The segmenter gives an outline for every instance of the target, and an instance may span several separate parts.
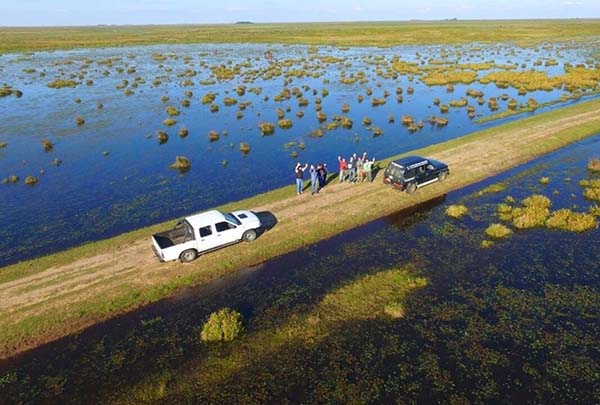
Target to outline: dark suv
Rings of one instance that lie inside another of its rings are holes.
[[[418,188],[432,183],[438,181],[443,181],[449,174],[449,169],[447,165],[441,162],[432,159],[428,159],[418,156],[407,156],[389,163],[384,173],[383,180],[384,184],[390,184],[400,190],[406,190],[407,193],[413,193]]]

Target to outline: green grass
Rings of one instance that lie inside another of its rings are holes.
[[[7,27],[0,29],[0,53],[77,48],[159,44],[206,43],[270,43],[351,46],[391,46],[407,44],[456,44],[478,42],[484,43],[513,42],[521,44],[537,44],[549,41],[559,41],[578,40],[600,35],[600,21],[596,19],[579,19],[575,20],[449,21],[391,22],[313,23],[277,24],[251,24],[135,26],[56,27]]]
[[[135,308],[168,296],[185,286],[203,284],[224,276],[236,269],[266,260],[311,244],[400,209],[432,198],[477,181],[575,141],[600,132],[600,116],[596,115],[593,120],[567,128],[544,138],[527,148],[505,146],[505,150],[511,149],[513,161],[500,160],[493,167],[461,169],[460,176],[451,176],[446,182],[420,190],[409,198],[397,198],[393,193],[394,204],[369,200],[370,208],[355,215],[340,216],[338,221],[324,223],[307,231],[267,243],[257,243],[250,249],[232,247],[239,253],[217,262],[204,263],[202,267],[190,266],[189,271],[167,279],[158,285],[146,286],[124,284],[106,294],[73,305],[56,308],[21,320],[1,322],[0,337],[3,352],[12,346],[17,346],[48,333],[56,335],[61,330],[68,331],[72,325],[85,326],[111,316],[115,313]],[[57,266],[65,265],[79,259],[113,251],[140,240],[147,240],[150,249],[149,236],[174,225],[174,220],[133,231],[110,239],[90,243],[51,255],[2,268],[0,272],[0,284]],[[514,131],[530,125],[551,125],[554,120],[571,117],[576,114],[594,111],[600,107],[600,100],[593,100],[468,135],[408,153],[410,154],[435,155],[482,140],[501,143],[503,135],[510,136]],[[273,203],[294,204],[294,184],[246,199],[216,207],[224,211],[264,206]],[[400,156],[394,156],[378,162],[382,168],[391,160]]]

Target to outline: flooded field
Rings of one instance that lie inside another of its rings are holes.
[[[340,402],[445,401],[591,403],[598,397],[600,368],[597,353],[600,342],[600,261],[598,219],[600,212],[600,175],[587,169],[589,157],[600,149],[598,135],[497,177],[342,234],[331,239],[243,271],[208,287],[188,290],[168,300],[108,322],[0,364],[0,388],[4,397],[18,402],[47,401],[109,401],[128,402],[171,400],[201,402]],[[224,306],[240,312],[245,320],[245,334],[231,343],[202,343],[199,333],[209,314]],[[525,227],[515,211],[534,196],[551,202],[540,223]],[[595,225],[588,230],[570,231],[556,229],[554,218],[566,209],[576,215],[591,214]],[[510,230],[507,237],[491,236],[488,230],[493,223]],[[457,219],[451,216],[451,207],[464,207]],[[512,209],[512,216],[506,216],[506,205]]]
[[[295,161],[325,162],[335,171],[337,156],[368,151],[371,156],[384,157],[460,136],[499,122],[597,95],[600,71],[594,58],[598,42],[520,48],[513,46],[480,46],[356,48],[256,45],[199,45],[155,46],[0,55],[0,71],[4,82],[0,90],[0,168],[2,207],[0,214],[0,266],[155,223],[269,190],[292,182]],[[183,162],[178,171],[169,166]]]

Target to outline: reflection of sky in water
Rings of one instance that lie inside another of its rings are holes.
[[[418,369],[417,356],[428,350],[439,355],[465,338],[464,327],[472,317],[482,317],[490,324],[496,324],[502,305],[482,311],[478,304],[498,288],[533,297],[544,297],[547,291],[559,288],[567,289],[590,288],[596,294],[599,284],[600,250],[589,248],[600,244],[600,231],[596,230],[580,234],[542,229],[520,230],[487,250],[480,247],[487,226],[499,220],[494,216],[497,205],[510,195],[518,201],[534,193],[544,194],[552,200],[552,209],[569,208],[586,212],[591,203],[583,199],[578,180],[599,177],[586,171],[587,156],[600,148],[600,135],[585,140],[478,184],[467,187],[422,205],[372,222],[295,252],[268,261],[252,269],[242,270],[216,284],[187,290],[178,297],[111,321],[25,356],[19,373],[33,378],[17,380],[23,394],[35,399],[38,375],[48,375],[58,370],[70,381],[65,388],[68,398],[79,398],[97,391],[97,381],[113,381],[119,392],[154,372],[158,358],[165,369],[178,379],[194,378],[199,371],[181,358],[182,353],[195,365],[205,365],[204,359],[211,356],[191,336],[197,336],[197,327],[205,321],[210,313],[226,306],[244,313],[250,335],[265,328],[279,329],[279,322],[298,321],[290,312],[301,316],[312,311],[325,297],[365,275],[413,264],[416,270],[429,281],[427,288],[418,290],[406,303],[407,327],[410,331],[426,328],[431,332],[426,338],[443,340],[448,346],[429,346],[413,333],[404,333],[401,339],[418,349],[397,361]],[[559,322],[545,306],[541,318],[529,314],[522,332],[549,331],[549,335],[565,333],[572,337],[578,332],[593,333],[593,319],[586,319],[585,309],[559,317],[570,325],[565,331],[552,330],[547,320]],[[523,372],[521,359],[540,369],[547,360],[526,355],[523,359],[512,351],[513,346],[526,347],[527,343],[505,335],[484,341],[485,345],[516,356],[504,368],[507,374],[518,375]],[[562,346],[554,355],[562,359],[594,344],[584,339]],[[375,349],[367,345],[357,347],[359,353],[373,349],[377,355],[386,352],[386,346],[375,340],[380,336],[371,329],[359,338],[376,344]],[[460,391],[460,363],[465,364],[467,353],[459,351],[455,362],[441,365],[454,377]],[[464,204],[470,209],[466,216],[458,220],[447,217],[444,210],[451,204]],[[126,353],[126,367],[115,370],[97,365],[106,363],[113,353]],[[502,182],[507,187],[501,192],[477,195],[483,187]],[[443,335],[435,327],[441,325],[457,327],[460,332]],[[288,364],[293,367],[316,367],[307,355],[305,364]],[[452,317],[457,323],[446,317],[448,309],[463,308]],[[152,345],[138,345],[139,340],[152,339]],[[539,181],[542,176],[549,176],[549,183],[543,186]],[[431,319],[430,310],[439,311],[439,319]],[[252,345],[248,345],[248,357],[255,358]],[[589,395],[587,387],[581,386],[580,395]],[[273,372],[268,363],[261,374]],[[311,343],[307,352],[320,350]],[[156,321],[151,329],[143,323]],[[202,367],[203,372],[211,373],[212,368]],[[392,375],[396,369],[383,371]],[[332,327],[330,334],[340,333]],[[236,379],[224,383],[237,384]]]
[[[560,75],[563,62],[584,63],[589,56],[584,49],[522,49],[505,46],[473,50],[468,47],[416,47],[339,49],[319,46],[319,55],[344,57],[344,62],[326,65],[311,61],[307,46],[221,45],[177,45],[35,53],[31,55],[12,54],[0,56],[2,81],[23,91],[23,98],[6,97],[0,100],[0,141],[9,143],[8,147],[0,150],[0,178],[15,174],[23,180],[27,175],[39,175],[40,183],[31,189],[22,184],[0,187],[2,199],[0,248],[4,253],[0,264],[56,250],[88,240],[104,237],[248,196],[291,183],[294,161],[283,145],[291,141],[304,141],[307,150],[296,149],[300,161],[324,161],[334,168],[336,156],[365,151],[376,157],[385,157],[426,145],[439,142],[495,124],[480,125],[468,119],[465,109],[457,108],[444,115],[450,122],[446,128],[425,127],[414,135],[399,123],[401,116],[407,113],[424,122],[432,114],[441,115],[431,102],[437,97],[444,103],[463,97],[467,88],[483,89],[487,98],[505,93],[523,103],[531,96],[542,102],[557,99],[563,91],[535,92],[519,97],[514,89],[498,89],[493,85],[456,85],[454,93],[447,93],[444,86],[427,87],[416,78],[412,82],[404,75],[395,80],[376,76],[377,65],[365,62],[381,55],[388,60],[395,54],[406,60],[415,60],[420,52],[423,60],[440,59],[443,51],[448,53],[447,59],[457,60],[457,49],[462,51],[461,63],[492,61],[499,63],[525,63],[528,70],[538,58],[555,57],[562,66],[536,67]],[[295,98],[279,103],[273,100],[285,85],[283,75],[269,80],[258,78],[246,87],[263,87],[262,94],[238,96],[233,90],[242,83],[243,75],[215,85],[200,85],[198,81],[210,78],[210,66],[221,65],[230,66],[247,61],[241,72],[266,68],[268,64],[264,57],[266,48],[279,60],[291,59],[293,63],[281,70],[301,69],[304,64],[316,65],[323,75],[318,78],[294,78],[287,87],[311,86],[309,91],[302,91],[311,104],[300,109]],[[323,138],[310,138],[309,133],[318,127],[312,90],[317,89],[319,98],[323,88],[329,89],[329,96],[322,98],[322,106],[329,119],[341,112],[341,104],[348,103],[351,109],[347,115],[355,122],[351,130],[339,129],[326,133]],[[288,106],[294,125],[290,130],[277,129],[274,135],[262,138],[256,125],[261,121],[277,121],[276,108]],[[81,71],[87,72],[76,88],[50,89],[45,85],[58,77],[67,79]],[[188,156],[193,170],[182,176],[168,168],[178,154]],[[373,89],[373,97],[381,98],[386,90],[391,94],[384,106],[372,107],[368,96],[360,105],[356,98],[368,87]],[[339,82],[340,74],[364,71],[369,83],[345,85]],[[225,96],[252,102],[240,120],[235,118],[239,107],[222,105]],[[166,128],[162,123],[167,105],[178,106],[181,112],[174,127]],[[200,102],[201,96],[209,91],[218,93],[219,112],[214,114]],[[129,97],[116,88],[126,78],[130,86],[138,76],[145,80]],[[361,124],[366,115],[385,132],[377,139]],[[182,86],[185,69],[195,69],[194,86]],[[218,142],[210,143],[207,136],[208,130],[229,131]],[[158,145],[156,130],[166,130],[171,137],[165,145]],[[44,154],[40,141],[46,137],[56,144],[53,151]],[[179,106],[186,90],[194,92],[189,109]],[[239,142],[248,142],[253,150],[245,157],[238,150]],[[151,59],[154,52],[177,55],[162,62]],[[180,126],[186,126],[191,134],[183,140],[176,135]],[[95,63],[113,57],[122,58],[111,67]],[[396,86],[404,89],[402,105],[396,102]],[[475,105],[478,114],[489,115],[488,107]],[[78,115],[85,118],[85,126],[77,127],[74,120]],[[60,158],[64,163],[58,168],[51,165],[53,158]],[[295,114],[299,109],[305,112],[304,118],[297,118]],[[413,96],[406,93],[407,86],[415,87]],[[396,123],[388,123],[389,114],[395,115]],[[166,104],[160,100],[164,94],[171,98]],[[126,73],[129,66],[135,66],[136,73]],[[96,103],[102,103],[105,107],[98,111]],[[86,80],[93,80],[93,86],[86,86]],[[33,67],[34,73],[23,72]],[[154,87],[154,79],[162,83]],[[507,102],[500,101],[502,110]]]

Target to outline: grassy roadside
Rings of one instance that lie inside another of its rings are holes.
[[[553,41],[565,41],[582,39],[600,35],[600,20],[596,19],[568,20],[430,21],[324,23],[260,24],[184,25],[64,27],[10,27],[0,28],[0,53],[80,48],[85,47],[112,47],[136,45],[198,43],[270,43],[351,46],[391,46],[409,44],[448,44],[514,42],[524,45]]]
[[[161,271],[161,277],[156,284],[130,285],[119,281],[118,276],[105,282],[115,284],[108,292],[65,304],[53,302],[54,306],[44,307],[20,318],[14,314],[0,313],[0,356],[5,357],[24,348],[70,333],[95,322],[168,296],[182,287],[208,283],[212,280],[225,276],[233,271],[306,246],[385,215],[478,181],[567,144],[600,132],[600,99],[538,115],[411,152],[426,155],[451,155],[460,148],[469,148],[477,142],[496,154],[481,165],[451,168],[453,175],[444,183],[422,189],[411,197],[377,184],[369,186],[373,196],[366,210],[352,203],[344,215],[325,215],[318,225],[304,228],[297,225],[306,219],[301,217],[282,222],[258,242],[251,245],[238,245],[228,249],[226,253],[218,252],[191,266],[171,266]],[[124,246],[146,240],[151,233],[170,225],[170,221],[110,239],[96,242],[38,259],[0,269],[0,283],[17,280],[31,274],[39,273],[49,268],[69,264],[79,259],[113,252]],[[223,211],[249,207],[272,206],[275,214],[297,204],[292,185],[220,207]],[[524,145],[514,138],[514,132],[541,125],[551,129],[555,122],[586,113],[593,117],[584,122],[574,123]],[[327,214],[339,211],[340,201],[335,201],[325,209]],[[461,161],[460,150],[452,160]]]

